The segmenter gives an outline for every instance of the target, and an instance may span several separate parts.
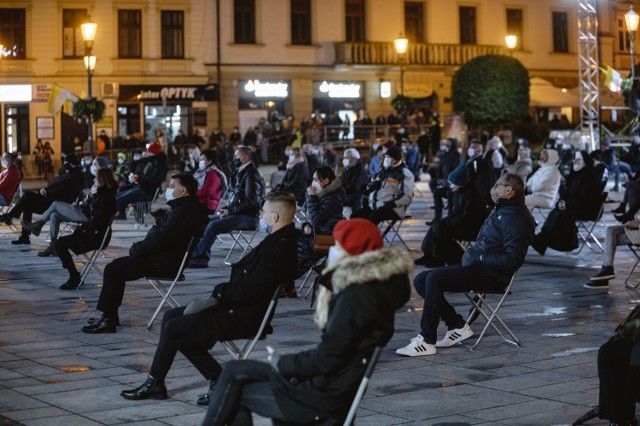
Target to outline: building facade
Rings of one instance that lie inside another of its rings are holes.
[[[217,126],[227,131],[238,124],[243,128],[275,112],[301,118],[317,113],[326,115],[365,111],[372,117],[390,112],[390,99],[402,91],[415,99],[420,107],[446,113],[451,112],[450,88],[452,76],[461,65],[477,56],[487,54],[511,54],[527,67],[531,76],[544,79],[556,87],[570,89],[578,85],[577,5],[575,0],[116,0],[0,0],[0,43],[4,46],[0,60],[0,132],[3,150],[32,152],[37,139],[49,140],[57,152],[70,150],[74,137],[87,135],[86,126],[62,112],[52,116],[48,107],[49,94],[56,84],[79,96],[87,94],[87,73],[83,59],[86,52],[79,25],[90,19],[98,25],[92,53],[97,59],[92,78],[92,94],[106,101],[105,119],[95,125],[94,134],[104,130],[109,134],[139,132],[151,139],[159,127],[171,138],[181,129],[188,134],[198,131],[207,134]],[[598,3],[601,62],[625,71],[631,64],[623,16],[633,2],[606,0]],[[410,41],[406,55],[396,53],[393,42],[402,33]],[[511,52],[504,43],[507,34],[517,35],[517,46]]]

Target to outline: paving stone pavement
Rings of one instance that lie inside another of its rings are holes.
[[[586,248],[579,256],[550,251],[543,257],[530,250],[511,295],[500,313],[523,343],[519,348],[504,343],[491,331],[474,352],[460,346],[441,350],[435,357],[403,358],[395,355],[395,350],[417,334],[422,302],[415,294],[396,317],[396,333],[383,353],[358,414],[357,425],[567,425],[597,402],[598,386],[596,363],[597,348],[611,336],[614,328],[640,300],[639,292],[625,288],[623,281],[634,260],[626,247],[615,257],[618,275],[607,292],[582,289],[582,285],[599,267],[602,256]],[[200,425],[205,411],[194,402],[208,384],[180,354],[167,378],[170,400],[130,402],[119,397],[120,390],[143,382],[157,344],[159,322],[148,332],[145,326],[159,299],[151,286],[142,280],[128,283],[120,314],[122,325],[116,334],[88,335],[79,332],[85,320],[94,314],[101,283],[99,275],[90,274],[86,285],[77,291],[64,292],[57,288],[66,278],[57,258],[38,258],[35,253],[47,246],[43,237],[34,238],[31,247],[10,245],[15,236],[6,226],[0,227],[0,425],[50,425]],[[268,343],[286,354],[314,347],[320,335],[313,322],[309,300],[283,299],[279,304]],[[174,294],[180,304],[209,293],[213,285],[228,278],[229,269],[222,261],[230,245],[228,239],[213,246],[214,257],[208,269],[187,270],[187,280],[176,287]],[[432,217],[431,198],[426,182],[421,182],[408,219],[400,231],[415,257],[426,228],[424,222]],[[144,237],[145,229],[136,230],[131,221],[115,223],[112,243],[98,262],[101,268],[113,258],[125,255],[131,243]],[[450,295],[450,299],[463,314],[469,307],[462,295]],[[250,358],[266,359],[265,342],[260,342]],[[231,359],[222,347],[214,346],[212,354],[224,361]],[[598,225],[595,231],[602,241],[605,227]],[[268,420],[256,418],[256,425],[270,424]],[[473,325],[477,331],[484,324],[481,318]],[[605,223],[613,223],[612,214],[605,214]],[[608,211],[618,204],[607,204]]]

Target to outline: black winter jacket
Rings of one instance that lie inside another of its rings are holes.
[[[276,190],[288,192],[294,195],[298,204],[301,205],[305,202],[305,194],[309,179],[309,170],[306,162],[302,162],[295,165],[291,168],[287,170],[280,184],[276,188]]]
[[[165,212],[164,216],[158,219],[155,224],[148,232],[144,240],[134,243],[129,250],[129,255],[133,257],[145,257],[151,264],[156,265],[160,276],[170,276],[175,274],[186,251],[190,240],[194,238],[194,244],[199,240],[203,230],[203,223],[201,219],[199,203],[196,195],[182,197],[172,200],[167,203],[171,208]]]
[[[566,212],[573,218],[579,218],[584,217],[586,220],[596,214],[601,205],[602,186],[598,179],[590,168],[586,167],[577,172],[572,171],[567,178],[565,184],[560,191],[560,200],[564,200]]]
[[[317,418],[343,420],[355,395],[365,370],[364,359],[369,359],[376,346],[385,346],[393,335],[395,311],[407,302],[411,293],[408,275],[413,268],[412,261],[407,252],[398,248],[386,248],[360,255],[342,258],[325,270],[320,278],[322,287],[317,303],[316,313],[323,313],[327,319],[322,331],[321,341],[316,348],[298,353],[281,356],[271,376],[271,384],[279,406],[288,421],[295,423],[307,423]]]
[[[486,217],[487,208],[483,201],[474,184],[470,183],[454,192],[450,203],[450,208],[448,216],[440,220],[440,226],[444,226],[451,229],[455,229],[455,235],[462,237],[465,240],[475,240],[482,225]]]
[[[165,179],[168,171],[167,160],[165,152],[161,152],[156,155],[149,157],[141,166],[141,171],[138,175],[137,183],[142,190],[150,196],[153,197],[156,190]]]
[[[78,226],[69,238],[72,240],[70,247],[75,254],[85,253],[91,250],[95,250],[99,247],[116,211],[116,188],[109,189],[105,187],[99,187],[96,195],[89,195],[82,210],[89,219],[89,221]]]
[[[470,179],[475,185],[485,204],[489,206],[493,205],[491,198],[490,192],[494,185],[497,179],[492,166],[489,162],[480,155],[478,155],[467,161],[466,166],[469,173]]]
[[[346,198],[344,204],[349,207],[354,208],[358,205],[364,191],[368,183],[369,177],[366,169],[361,159],[358,159],[355,165],[351,167],[345,168],[341,176],[341,184],[346,193]]]
[[[237,215],[258,216],[264,201],[265,187],[264,178],[252,161],[244,167],[235,171],[231,179],[230,195],[227,207],[229,215]]]
[[[519,269],[523,263],[529,246],[533,239],[535,228],[535,223],[524,202],[524,196],[516,196],[507,200],[501,199],[492,213],[487,219],[479,232],[475,245],[466,251],[462,260],[462,267],[476,263],[482,263],[486,268],[488,273],[506,285],[515,271]]]
[[[56,201],[63,201],[72,204],[75,202],[84,187],[84,180],[82,174],[81,168],[77,166],[73,166],[66,162],[65,164],[61,169],[62,173],[57,177],[51,185],[45,188],[46,196],[49,199]]]
[[[307,195],[307,210],[312,227],[313,226],[315,234],[330,235],[336,223],[342,219],[342,213],[345,197],[345,191],[340,185],[340,179],[336,178],[317,195]]]

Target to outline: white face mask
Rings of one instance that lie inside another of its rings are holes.
[[[294,161],[295,159],[295,155],[292,154],[288,156],[289,161]]]
[[[320,182],[316,181],[313,181],[311,185],[312,187],[316,189],[317,193],[318,192],[322,190],[322,186],[321,186]]]
[[[379,143],[374,143],[372,146],[373,151],[376,152],[379,146],[380,146]]]
[[[284,154],[288,157],[289,156],[291,155],[291,150],[285,150]]]
[[[166,189],[165,194],[165,199],[168,201],[175,199],[174,195],[174,191],[172,187],[171,189],[170,187]]]
[[[392,166],[392,162],[393,160],[389,157],[385,157],[383,161],[383,166],[384,168],[388,168]]]
[[[468,151],[468,157],[470,157],[470,158],[475,156],[475,152],[474,148],[469,148]]]
[[[585,167],[584,164],[585,163],[575,163],[575,161],[573,165],[573,169],[576,173],[577,172],[581,170]]]
[[[328,252],[327,259],[327,265],[329,266],[333,264],[345,255],[345,251],[338,247],[338,246],[335,245],[330,247]]]
[[[124,165],[124,159],[119,158],[118,161],[118,163],[122,165],[123,163]]]
[[[139,161],[141,157],[140,155],[134,155],[133,157],[133,161]]]
[[[346,169],[347,166],[348,168],[350,164],[350,160],[349,160],[345,158],[344,160],[343,158],[343,165]]]
[[[205,169],[206,167],[206,162],[204,160],[200,160],[202,161],[199,161],[199,168],[201,169]]]
[[[91,193],[95,195],[98,191],[98,187],[97,184],[94,184],[91,188]]]
[[[92,164],[90,168],[90,171],[93,176],[96,176],[97,172],[97,170],[96,166]]]
[[[449,149],[447,145],[441,145],[440,148],[441,151],[448,152]]]
[[[4,159],[2,159],[1,162],[1,164],[3,168],[7,168],[8,166],[8,160]]]
[[[259,228],[262,232],[269,233],[271,232],[271,226],[269,226],[265,218],[261,217],[259,221]]]

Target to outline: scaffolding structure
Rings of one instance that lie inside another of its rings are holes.
[[[589,143],[591,150],[599,146],[600,126],[600,99],[599,76],[598,35],[597,0],[577,0],[578,11],[577,15],[578,21],[578,49],[580,92],[580,123],[582,140]]]

